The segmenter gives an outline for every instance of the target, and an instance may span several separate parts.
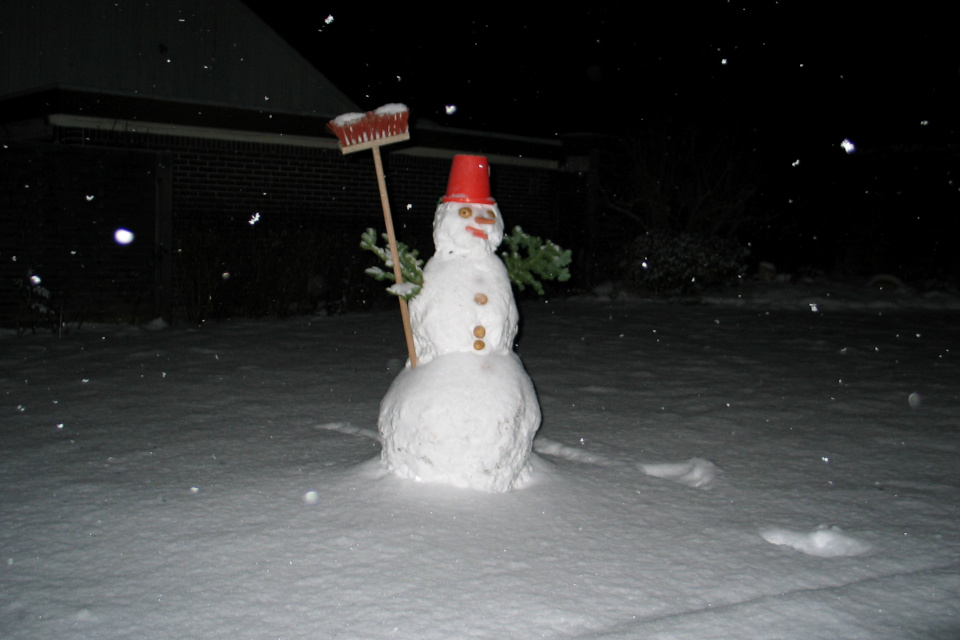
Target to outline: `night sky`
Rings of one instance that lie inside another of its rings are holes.
[[[665,116],[747,136],[767,169],[766,206],[787,207],[805,199],[813,203],[792,215],[804,221],[806,238],[823,237],[838,214],[855,221],[837,236],[836,243],[856,241],[857,225],[882,224],[888,236],[921,245],[930,237],[941,255],[957,253],[944,243],[944,217],[957,218],[960,167],[956,166],[960,113],[960,42],[942,4],[921,1],[863,10],[863,3],[773,1],[674,3],[575,3],[571,9],[532,10],[477,3],[455,4],[431,11],[414,4],[391,4],[375,9],[365,3],[312,3],[308,9],[291,9],[282,1],[248,0],[250,7],[365,110],[393,101],[408,104],[412,116],[455,127],[539,137],[585,132],[615,135],[660,124]]]
[[[788,139],[799,130],[835,145],[846,136],[908,135],[923,126],[955,134],[960,88],[959,38],[950,31],[945,11],[925,2],[900,3],[893,9],[843,8],[856,3],[762,2],[678,2],[661,9],[653,3],[574,4],[572,9],[544,11],[506,9],[485,3],[466,3],[431,12],[409,3],[387,3],[376,10],[366,3],[310,3],[310,8],[293,10],[283,1],[250,0],[250,6],[364,109],[388,102],[405,102],[415,116],[454,126],[540,136],[577,131],[615,132],[651,110],[718,110]]]

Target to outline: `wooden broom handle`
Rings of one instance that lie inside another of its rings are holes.
[[[390,208],[379,146],[373,146],[372,150],[375,166],[388,239],[393,265],[396,284],[403,284],[402,273]],[[413,339],[411,323],[407,301],[402,297],[398,296],[408,352],[412,368],[417,367],[417,358]]]

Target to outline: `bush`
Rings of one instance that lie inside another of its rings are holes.
[[[747,269],[745,261],[749,251],[736,241],[715,237],[703,237],[681,232],[665,231],[650,231],[636,238],[629,247],[624,272],[624,285],[627,289],[647,295],[683,294],[696,292],[708,287],[735,284]]]

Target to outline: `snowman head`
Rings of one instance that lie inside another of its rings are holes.
[[[471,203],[467,202],[442,202],[438,207],[435,215],[433,236],[437,255],[448,256],[479,256],[491,254],[500,244],[503,238],[504,228],[502,217],[496,204]]]
[[[441,199],[434,219],[434,239],[437,256],[479,256],[493,253],[503,239],[503,223],[495,201],[490,195],[490,167],[486,157],[473,155],[456,155],[453,159],[446,194]]]

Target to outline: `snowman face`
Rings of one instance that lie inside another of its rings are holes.
[[[436,212],[434,223],[434,239],[437,255],[483,255],[492,253],[502,241],[504,228],[502,218],[496,205],[454,202],[446,202],[440,204]]]

